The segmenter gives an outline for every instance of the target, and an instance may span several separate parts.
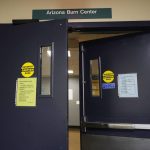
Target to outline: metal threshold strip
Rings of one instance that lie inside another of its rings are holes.
[[[143,130],[150,130],[150,124],[137,124],[123,123],[108,123],[94,122],[88,122],[84,123],[84,126],[87,128],[100,128],[107,129],[105,128],[112,129],[123,129],[136,130],[134,129]]]

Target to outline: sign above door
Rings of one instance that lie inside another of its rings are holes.
[[[112,9],[110,8],[88,8],[84,9],[46,9],[32,10],[32,19],[46,20],[49,19],[99,19],[112,18]]]

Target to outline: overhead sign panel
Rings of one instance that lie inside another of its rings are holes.
[[[110,8],[88,8],[84,9],[47,9],[33,10],[32,13],[32,18],[35,19],[43,20],[54,19],[94,19],[98,18],[96,19],[112,18],[112,9]]]

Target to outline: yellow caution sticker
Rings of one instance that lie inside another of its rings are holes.
[[[31,62],[27,62],[23,64],[21,68],[23,70],[21,72],[22,76],[27,78],[32,76],[34,73],[34,66]]]
[[[110,83],[114,81],[114,73],[112,71],[108,70],[104,72],[103,75],[103,81],[106,83]]]

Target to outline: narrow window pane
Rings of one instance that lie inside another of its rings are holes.
[[[92,96],[100,96],[100,87],[99,82],[100,84],[99,79],[99,67],[98,63],[99,65],[98,61],[99,63],[98,59],[93,59],[95,60],[90,60],[90,64],[91,76],[91,92]]]
[[[52,64],[51,65],[52,54],[51,56],[52,52],[52,47],[50,46],[42,46],[41,49],[41,95],[51,95],[51,70]]]

